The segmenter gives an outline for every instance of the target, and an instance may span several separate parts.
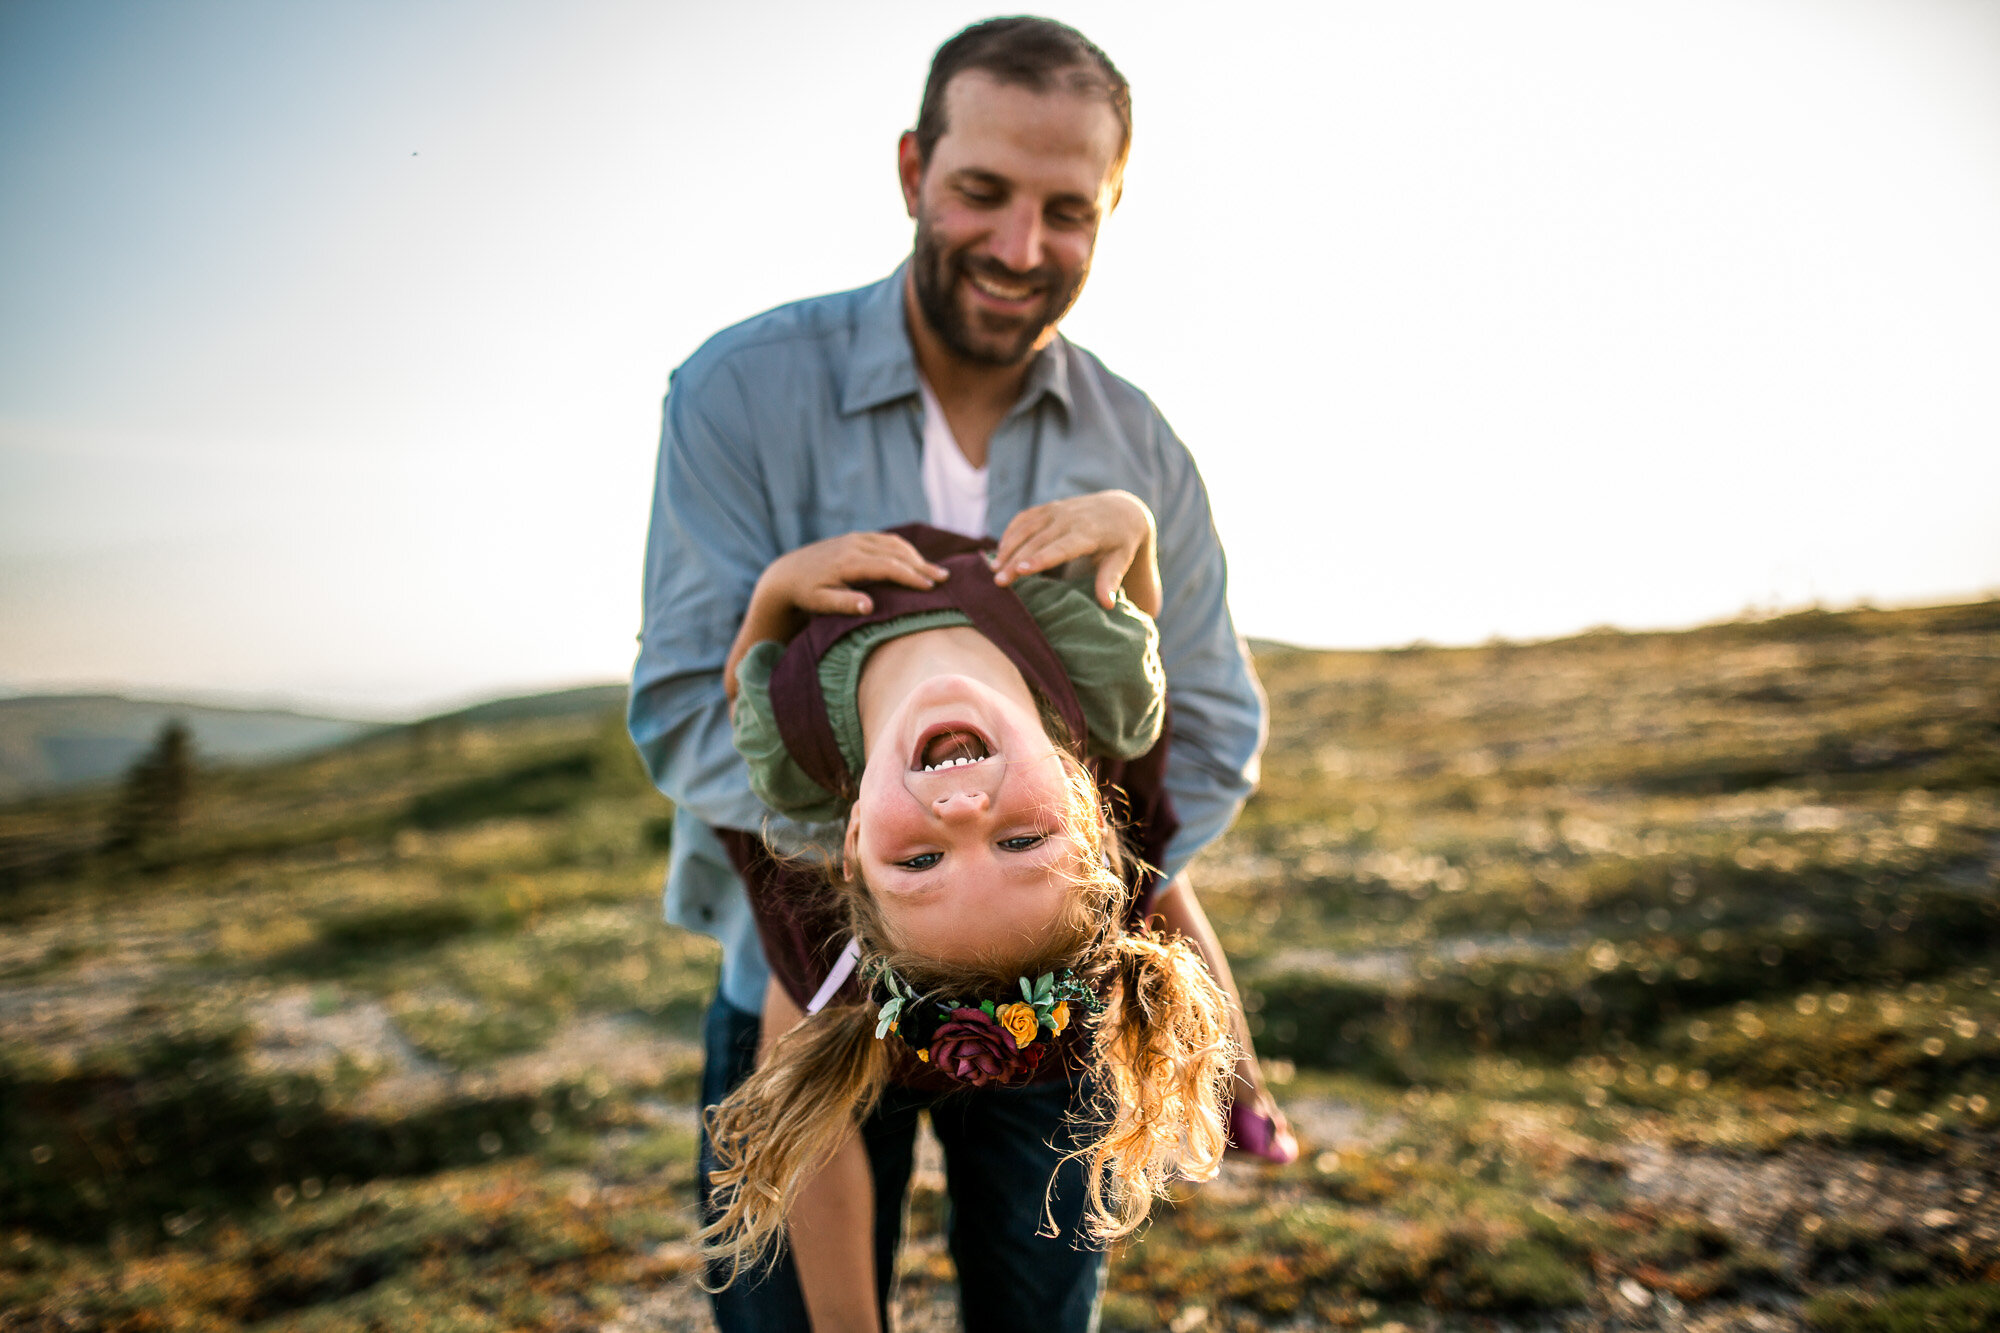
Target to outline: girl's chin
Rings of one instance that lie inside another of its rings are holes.
[[[1041,731],[1038,715],[1002,695],[982,689],[973,693],[944,695],[912,700],[897,718],[892,730],[905,740],[913,754],[917,746],[945,730],[955,728],[978,734],[990,749],[997,750],[1017,735]]]
[[[958,703],[988,706],[1004,701],[1004,697],[985,682],[971,676],[959,674],[943,674],[927,678],[910,691],[905,700],[905,707],[915,711]]]

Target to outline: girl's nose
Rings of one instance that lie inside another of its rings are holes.
[[[977,817],[985,813],[989,805],[989,795],[983,790],[969,790],[954,793],[937,798],[933,803],[934,813],[941,819],[949,822]]]

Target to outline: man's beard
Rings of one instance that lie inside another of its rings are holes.
[[[991,260],[974,260],[946,251],[927,222],[920,216],[916,232],[913,262],[914,290],[919,311],[947,350],[966,361],[985,366],[1013,367],[1029,356],[1044,333],[1066,314],[1081,292],[1087,269],[1065,284],[1063,272],[1051,265],[1019,274]],[[972,268],[980,268],[1009,283],[1026,283],[1046,288],[1041,309],[1008,333],[984,333],[956,296],[958,285]]]

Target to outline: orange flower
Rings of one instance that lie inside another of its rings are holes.
[[[1069,1010],[1068,1005],[1065,1001],[1057,1003],[1051,1011],[1049,1023],[1053,1033],[1059,1035],[1065,1030],[1069,1020]]]
[[[1038,1034],[1039,1022],[1033,1007],[1027,1003],[1015,1002],[999,1007],[995,1012],[995,1017],[1013,1039],[1017,1048],[1024,1050],[1034,1043]]]

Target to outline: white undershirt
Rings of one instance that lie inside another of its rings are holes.
[[[927,382],[919,375],[919,385],[924,411],[924,422],[921,465],[923,486],[932,526],[975,538],[987,536],[988,469],[972,465],[954,437],[940,403]]]

